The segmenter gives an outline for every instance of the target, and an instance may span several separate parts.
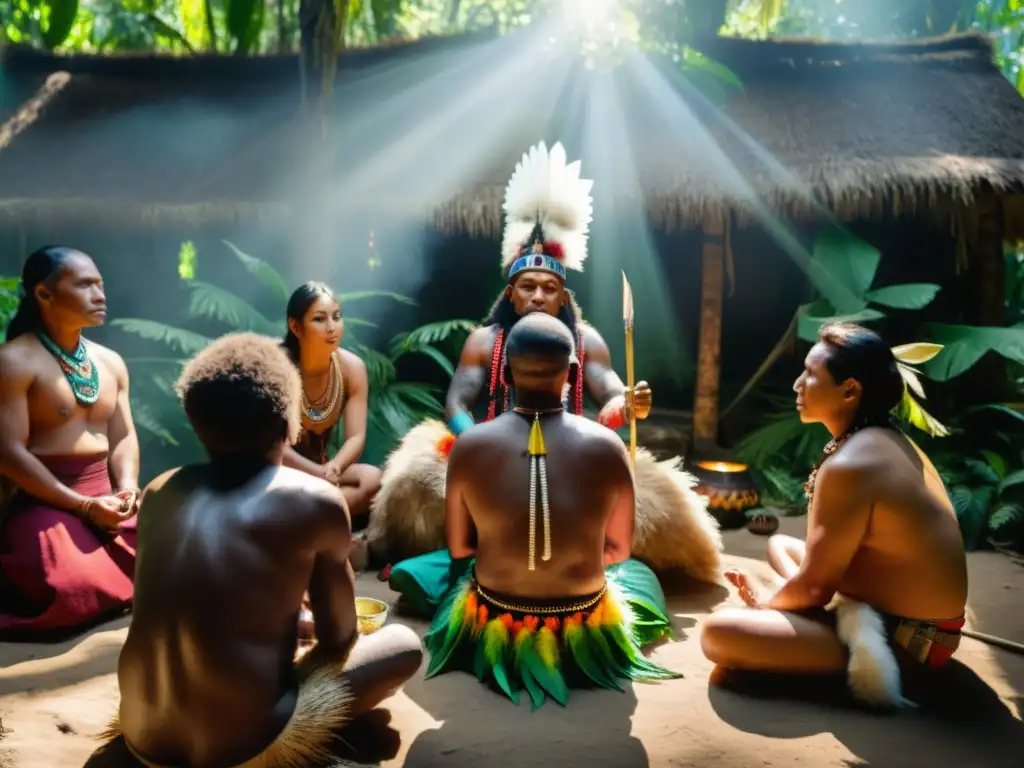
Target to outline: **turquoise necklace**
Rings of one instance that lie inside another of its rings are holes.
[[[82,405],[92,405],[99,399],[99,382],[98,369],[89,357],[83,340],[79,339],[78,345],[72,354],[68,354],[62,349],[42,330],[38,330],[37,335],[41,343],[57,360],[65,377],[69,384],[77,402]]]

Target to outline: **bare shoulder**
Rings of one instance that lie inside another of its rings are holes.
[[[466,454],[477,448],[490,444],[496,439],[502,439],[503,430],[498,422],[508,414],[504,414],[495,419],[474,424],[471,429],[462,432],[454,442],[449,459],[457,453]]]
[[[482,364],[487,364],[495,342],[496,330],[494,326],[482,326],[472,331],[464,343],[461,358],[463,364],[470,360]]]
[[[816,480],[816,487],[820,488],[827,483],[833,492],[851,495],[860,495],[877,487],[879,481],[889,476],[895,461],[902,455],[895,441],[900,436],[883,429],[864,429],[853,435],[844,446],[823,464]]]
[[[627,455],[626,448],[622,440],[615,432],[596,422],[581,416],[567,415],[566,422],[573,431],[580,444],[580,448],[585,451],[593,458],[606,458],[610,461],[624,459]]]
[[[843,449],[837,452],[827,464],[852,472],[860,471],[871,472],[890,468],[893,460],[904,455],[909,443],[901,433],[891,429],[873,427],[860,430],[850,437]]]
[[[607,346],[605,341],[600,333],[595,327],[582,320],[578,325],[578,329],[586,345],[590,346],[597,345],[603,347]]]
[[[128,374],[127,366],[120,354],[111,349],[93,341],[87,339],[87,347],[90,353],[94,355],[97,361],[107,366],[120,378],[127,378]]]
[[[346,531],[350,531],[350,522],[344,497],[340,489],[322,479],[289,467],[278,467],[267,489],[295,511],[304,513],[304,517],[312,523],[327,523],[335,528],[343,520]]]
[[[348,378],[360,378],[365,379],[367,376],[367,370],[364,361],[355,353],[346,349],[339,349],[338,353],[344,375]]]
[[[584,350],[584,363],[591,362],[610,365],[610,353],[607,344],[597,329],[590,325],[582,322],[579,327],[579,332],[582,339]]]
[[[48,356],[44,349],[33,334],[24,334],[18,338],[0,345],[0,377],[22,377],[28,375],[35,375]]]

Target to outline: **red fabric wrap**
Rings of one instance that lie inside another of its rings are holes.
[[[940,668],[945,666],[951,659],[955,652],[955,649],[948,648],[933,642],[926,661],[930,668]],[[942,631],[958,635],[965,624],[965,618],[960,619],[935,623],[936,628]]]
[[[3,608],[0,618],[0,638],[76,628],[131,605],[135,557],[136,519],[126,521],[118,535],[103,532],[70,512],[55,508],[19,493],[0,525],[0,592]],[[38,457],[59,480],[79,494],[94,497],[110,494],[112,490],[106,455],[99,456],[56,458]]]

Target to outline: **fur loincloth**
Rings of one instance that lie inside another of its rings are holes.
[[[679,568],[695,579],[715,583],[720,580],[721,570],[720,554],[723,544],[717,521],[707,510],[707,500],[692,490],[697,480],[681,468],[682,460],[677,457],[659,462],[647,449],[638,448],[636,454],[635,484],[636,488],[636,512],[632,556],[647,563],[657,573]]]
[[[866,604],[849,599],[837,594],[828,609],[836,614],[836,632],[849,653],[847,672],[848,683],[854,697],[867,704],[878,707],[903,707],[912,705],[902,694],[900,669],[895,655],[890,645],[883,619],[876,611]]]
[[[236,768],[337,768],[356,767],[360,764],[334,757],[333,752],[337,745],[339,733],[349,720],[348,714],[352,698],[346,681],[341,676],[345,661],[326,664],[307,663],[308,655],[296,665],[300,686],[295,710],[284,729],[264,751]],[[119,715],[115,716],[100,738],[108,743],[122,736]],[[164,768],[144,761],[137,757],[143,765],[153,768]]]
[[[372,551],[394,562],[446,547],[444,493],[447,464],[438,447],[448,433],[445,425],[438,420],[426,420],[410,431],[388,458],[383,471],[380,490],[372,505],[367,541]],[[717,582],[720,577],[721,537],[716,520],[708,513],[706,501],[692,490],[696,480],[680,468],[679,458],[659,462],[648,450],[640,448],[637,452],[636,480],[637,496],[635,529],[632,554],[659,572],[679,568],[698,580]]]
[[[366,536],[370,551],[395,562],[411,557],[445,548],[445,506],[444,502],[447,464],[446,458],[437,451],[438,444],[448,433],[447,427],[438,420],[428,419],[410,430],[388,457],[382,473],[380,490],[373,501]]]

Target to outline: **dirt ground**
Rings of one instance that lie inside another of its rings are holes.
[[[711,667],[700,652],[696,624],[719,603],[737,601],[725,588],[686,583],[667,586],[678,638],[654,651],[656,662],[684,673],[681,681],[627,687],[625,695],[606,691],[573,691],[568,709],[550,703],[533,715],[525,703],[517,707],[464,674],[449,674],[425,682],[419,675],[368,720],[352,731],[353,758],[386,766],[536,765],[685,766],[880,766],[977,767],[1019,765],[1024,749],[1024,658],[965,637],[942,688],[918,710],[883,715],[859,710],[840,697],[791,689],[782,694],[750,691],[745,695],[707,685]],[[0,768],[79,768],[97,746],[94,736],[116,710],[116,661],[129,619],[107,623],[85,636],[57,645],[0,645],[0,717],[5,734],[0,744]],[[996,553],[976,553],[969,556],[971,583],[968,628],[1024,643],[1024,568],[1021,563]],[[763,561],[764,539],[741,531],[727,533],[727,564],[757,572],[768,567]],[[359,577],[359,594],[391,600],[395,596],[370,573]],[[783,531],[802,536],[803,519],[785,519]]]

